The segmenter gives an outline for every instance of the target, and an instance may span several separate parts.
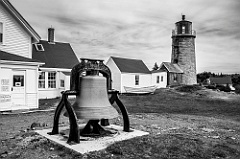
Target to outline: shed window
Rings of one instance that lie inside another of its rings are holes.
[[[0,22],[0,43],[3,43],[3,24],[4,23]]]
[[[60,87],[65,87],[65,82],[62,78],[60,81]]]
[[[161,76],[161,82],[163,82],[163,76]]]
[[[56,88],[56,72],[48,72],[48,88]]]
[[[160,83],[159,82],[160,77],[158,76],[157,75],[156,82],[156,83]]]
[[[178,81],[177,80],[177,74],[174,74],[173,77],[174,82]]]
[[[41,72],[40,71],[39,76],[38,88],[45,88],[45,72]]]
[[[44,51],[43,45],[41,44],[35,44],[35,47],[37,51]]]
[[[139,85],[139,75],[135,75],[135,85]]]

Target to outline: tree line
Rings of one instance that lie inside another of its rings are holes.
[[[240,85],[240,74],[229,74],[217,73],[205,72],[201,72],[203,73],[198,73],[197,76],[198,83],[200,83],[204,81],[208,78],[213,77],[219,77],[230,76],[232,80],[233,86]]]

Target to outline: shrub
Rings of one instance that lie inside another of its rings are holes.
[[[199,90],[203,89],[202,88],[202,86],[196,85],[185,85],[181,86],[175,89],[181,92],[193,92]]]
[[[235,93],[240,94],[240,85],[236,85],[235,88]]]
[[[204,87],[207,87],[205,88],[212,89],[217,89],[216,86],[212,85],[208,85]]]
[[[230,87],[228,86],[217,85],[216,88],[220,90],[220,91],[229,92],[231,91]]]

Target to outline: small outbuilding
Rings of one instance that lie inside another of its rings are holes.
[[[167,72],[167,78],[166,82],[167,81],[166,85],[169,86],[179,85],[182,84],[182,78],[183,70],[177,65],[179,64],[176,64],[168,62],[162,62],[162,63],[159,68],[159,70],[166,72]]]
[[[10,110],[27,109],[31,109],[38,108],[38,82],[37,84],[38,79],[37,77],[39,65],[45,64],[37,60],[32,59],[12,54],[2,51],[0,51],[0,111]]]
[[[166,72],[162,71],[155,71],[151,72],[142,60],[138,59],[134,59],[115,57],[110,57],[106,63],[106,65],[110,68],[112,75],[112,88],[117,90],[121,92],[122,93],[127,93],[127,92],[126,88],[139,89],[145,89],[143,90],[154,88],[166,87]]]
[[[232,90],[236,90],[235,89],[232,84],[232,80],[230,76],[225,76],[221,77],[211,77],[208,79],[207,80],[207,81],[209,85],[213,85],[217,86],[218,85],[228,87]]]

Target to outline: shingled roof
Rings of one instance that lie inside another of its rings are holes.
[[[211,84],[232,84],[232,80],[230,76],[225,76],[223,77],[210,77],[210,80]]]
[[[38,60],[33,59],[24,57],[22,56],[20,56],[13,54],[2,51],[0,51],[0,60],[12,61],[27,62],[44,63]]]
[[[58,42],[50,43],[48,41],[40,40],[38,44],[41,44],[43,47],[43,51],[38,51],[35,46],[37,45],[35,44],[33,44],[33,52],[32,57],[45,63],[46,64],[41,67],[52,68],[63,68],[72,69],[72,67],[76,65],[79,61],[72,48],[69,43],[62,43]]]
[[[121,58],[117,57],[109,57],[112,58],[116,65],[119,69],[121,72],[128,73],[140,73],[149,74],[151,73],[147,67],[142,60],[136,59]]]
[[[175,64],[168,62],[163,62],[161,66],[160,67],[161,70],[163,66],[167,69],[168,72],[175,73],[183,73],[183,70],[176,64]]]

